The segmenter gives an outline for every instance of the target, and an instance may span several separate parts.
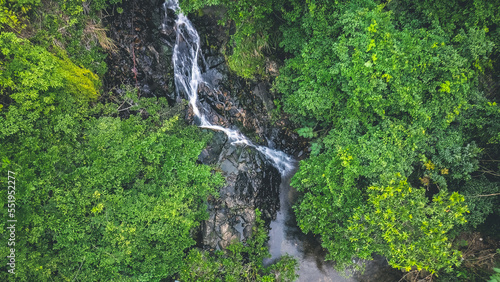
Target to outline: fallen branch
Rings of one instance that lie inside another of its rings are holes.
[[[482,197],[495,196],[500,195],[500,193],[495,193],[491,194],[483,195],[467,196],[468,197]]]
[[[485,167],[479,166],[484,170],[477,170],[480,172],[487,173],[494,176],[500,177],[500,173],[499,175],[496,171],[490,170]]]

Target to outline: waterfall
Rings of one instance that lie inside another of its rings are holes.
[[[176,33],[176,41],[173,50],[172,58],[174,67],[175,81],[176,91],[179,93],[184,92],[188,96],[189,104],[192,108],[195,116],[195,120],[199,127],[224,132],[227,136],[232,145],[244,145],[252,147],[264,155],[279,172],[284,175],[293,170],[295,161],[294,159],[283,152],[259,145],[255,144],[245,136],[241,132],[210,123],[204,114],[205,110],[199,107],[198,96],[198,88],[200,84],[204,84],[209,87],[202,77],[201,71],[198,65],[198,60],[201,55],[200,44],[200,38],[195,28],[186,16],[180,12],[178,0],[169,0],[164,4],[165,12],[165,17],[167,17],[167,9],[174,10],[177,14],[177,18],[175,21],[174,29]]]

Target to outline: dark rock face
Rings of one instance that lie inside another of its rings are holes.
[[[268,164],[261,154],[250,148],[231,145],[223,133],[216,133],[212,141],[200,155],[199,159],[202,163],[215,164],[226,178],[226,185],[221,189],[219,198],[209,200],[209,209],[210,217],[202,225],[202,231],[203,244],[211,249],[226,248],[232,241],[246,239],[251,233],[252,227],[255,221],[255,209],[259,208],[268,221],[275,217],[276,211],[279,207],[279,185],[282,178],[275,168]]]
[[[267,224],[276,216],[276,212],[279,207],[279,188],[281,177],[277,170],[266,161],[265,157],[252,148],[231,145],[223,133],[216,132],[212,140],[199,156],[199,162],[212,165],[219,169],[226,179],[226,184],[220,191],[220,197],[208,201],[209,219],[201,225],[200,245],[210,248],[225,248],[233,241],[249,238],[255,219],[255,208],[260,209]],[[121,94],[120,85],[125,84],[137,88],[139,96],[160,97],[167,97],[172,104],[179,100],[175,91],[172,60],[172,52],[175,41],[175,33],[173,29],[175,14],[169,10],[167,21],[163,22],[165,12],[162,7],[163,1],[136,1],[123,3],[124,12],[107,18],[110,36],[117,44],[119,50],[108,57],[108,72],[105,79],[105,89],[116,94]],[[238,127],[256,143],[281,148],[283,143],[270,141],[280,139],[287,134],[285,130],[270,126],[269,111],[274,108],[273,97],[269,90],[269,82],[248,82],[231,74],[220,51],[227,41],[228,37],[225,29],[216,23],[220,16],[217,8],[205,10],[205,15],[194,18],[194,23],[198,30],[202,44],[202,55],[200,62],[205,80],[210,85],[200,85],[199,92],[200,102],[207,111],[206,115],[213,123],[226,127]],[[187,109],[186,116],[187,122],[193,122],[191,109]],[[294,149],[288,149],[292,154]]]
[[[108,70],[104,80],[105,90],[120,94],[120,85],[129,85],[138,89],[138,95],[145,97],[168,97],[170,101],[174,100],[173,66],[171,61],[172,47],[167,44],[170,35],[167,29],[162,28],[161,23],[164,13],[162,7],[163,1],[159,0],[143,1],[127,1],[122,4],[124,12],[105,18],[106,23],[109,30],[109,35],[115,42],[118,48],[115,53],[110,53],[107,60]]]

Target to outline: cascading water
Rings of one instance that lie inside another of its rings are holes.
[[[249,146],[254,148],[261,153],[278,169],[282,176],[282,180],[280,188],[280,209],[275,220],[271,221],[271,228],[269,244],[272,258],[265,261],[266,265],[283,255],[289,254],[298,260],[300,268],[299,273],[299,281],[356,281],[352,278],[342,277],[334,268],[332,263],[324,262],[325,252],[314,236],[303,234],[297,225],[291,205],[296,201],[296,191],[289,186],[290,179],[294,171],[295,160],[284,153],[267,147],[254,144],[246,137],[237,130],[228,129],[211,123],[204,114],[209,111],[201,107],[198,98],[198,87],[202,85],[212,88],[203,78],[198,62],[203,59],[201,55],[199,35],[187,17],[180,12],[177,0],[169,0],[164,4],[165,16],[167,20],[167,9],[177,12],[174,28],[176,35],[175,45],[173,49],[173,59],[176,90],[178,94],[185,93],[195,116],[195,121],[199,127],[225,132],[231,144]],[[370,278],[365,280],[371,280],[373,274],[377,273],[377,266],[364,276]],[[378,279],[382,281],[389,281],[392,279]]]
[[[282,152],[263,146],[254,144],[246,137],[237,130],[228,129],[221,126],[210,123],[205,116],[205,109],[198,107],[198,88],[200,84],[204,84],[210,87],[204,80],[200,69],[198,65],[199,56],[201,56],[199,35],[188,18],[179,11],[178,0],[169,0],[164,4],[165,12],[169,9],[177,12],[177,18],[175,21],[174,29],[176,33],[176,40],[172,56],[174,68],[176,90],[179,93],[185,92],[188,97],[190,106],[192,107],[196,122],[199,127],[225,132],[231,144],[251,146],[264,155],[279,171],[283,176],[293,170],[295,162],[293,158]]]

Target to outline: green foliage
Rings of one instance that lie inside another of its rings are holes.
[[[40,4],[40,0],[0,0],[0,29],[8,27],[14,30],[19,31],[26,27],[26,24],[22,22],[24,22],[24,18],[31,9],[36,7]]]
[[[96,88],[96,83],[98,86],[98,77],[87,69],[82,68],[78,67],[73,63],[66,56],[64,59],[60,59],[59,63],[62,70],[61,75],[65,80],[66,86],[71,93],[81,95],[86,98],[92,100],[98,98],[99,94]]]
[[[422,168],[424,177],[427,177],[440,187],[449,187],[453,190],[463,191],[462,187],[462,181],[467,181],[471,179],[471,174],[477,170],[479,166],[478,160],[481,155],[482,150],[478,147],[474,141],[469,141],[462,135],[466,135],[454,128],[449,128],[445,131],[438,131],[428,137],[428,144],[431,146],[425,147],[426,155],[432,156],[430,160],[425,156],[421,154],[420,159],[423,164]]]
[[[202,135],[196,127],[185,127],[172,112],[164,112],[168,105],[165,99],[141,99],[138,106],[149,113],[147,120],[136,114],[125,120],[117,117],[117,104],[99,105],[89,111],[87,103],[80,102],[68,91],[60,91],[53,99],[53,108],[49,114],[33,115],[28,106],[32,99],[14,100],[7,110],[0,111],[2,159],[6,160],[0,171],[4,176],[10,170],[16,172],[16,220],[16,263],[17,280],[26,281],[66,280],[77,279],[88,281],[133,279],[140,281],[157,281],[175,275],[183,265],[184,251],[195,243],[190,233],[206,216],[205,198],[210,194],[215,195],[215,189],[223,183],[222,176],[212,173],[210,167],[199,165],[196,161],[209,136]],[[30,130],[19,130],[19,121],[24,121],[29,117]],[[43,97],[54,87],[44,90],[39,88],[39,96]],[[8,252],[6,244],[0,250],[4,256]],[[9,275],[3,265],[1,276]],[[6,191],[1,190],[2,199],[6,199]]]
[[[471,180],[466,182],[462,190],[465,197],[465,201],[471,212],[466,216],[467,222],[467,227],[471,228],[475,228],[484,222],[487,216],[495,212],[495,208],[497,211],[500,204],[498,197],[490,196],[485,196],[500,193],[500,185],[496,182],[491,182],[484,176],[480,178]]]
[[[179,1],[180,6],[184,12],[189,13],[193,12],[205,7],[221,5],[222,4],[221,0],[181,0],[183,1]]]
[[[102,46],[107,46],[102,42],[112,42],[106,35],[101,23],[102,9],[106,9],[111,5],[121,2],[117,0],[82,1],[54,0],[45,1],[41,6],[39,0],[27,0],[16,6],[19,11],[15,13],[19,19],[20,27],[12,29],[34,44],[49,50],[53,48],[58,49],[63,49],[75,65],[82,66],[90,70],[98,75],[103,75],[107,67],[104,61],[106,54],[103,53]],[[18,3],[18,1],[7,0],[7,3]],[[2,6],[0,6],[0,23],[2,16]]]
[[[358,207],[363,205],[361,190],[355,189],[353,179],[360,174],[352,170],[355,161],[347,149],[345,151],[335,154],[331,152],[314,156],[300,163],[300,169],[293,178],[291,185],[304,194],[299,203],[294,207],[299,227],[305,232],[311,232],[322,235],[322,246],[328,249],[327,259],[334,259],[338,264],[343,265],[351,260],[356,248],[355,244],[348,240],[346,222]]]
[[[265,61],[264,50],[269,48],[268,46],[269,38],[272,34],[273,23],[270,18],[272,11],[281,6],[281,1],[267,1],[249,0],[241,1],[219,0],[187,0],[179,2],[182,10],[187,13],[195,11],[207,6],[221,5],[227,10],[224,19],[220,23],[224,25],[229,21],[234,22],[235,30],[231,37],[226,54],[229,67],[239,76],[250,79],[255,77],[264,75],[264,65]]]
[[[412,188],[405,179],[399,180],[389,181],[389,186],[372,186],[368,188],[368,213],[365,207],[358,209],[351,218],[348,229],[350,233],[349,239],[357,244],[357,255],[363,258],[369,258],[372,253],[378,253],[387,257],[389,264],[395,268],[409,271],[413,269],[419,271],[423,269],[433,274],[442,269],[451,270],[452,266],[459,265],[461,257],[460,252],[452,249],[452,245],[448,238],[448,233],[456,224],[462,224],[466,222],[464,215],[468,211],[464,203],[464,197],[455,192],[450,195],[443,190],[433,196],[432,203],[428,203],[428,199],[425,195],[425,190]]]
[[[500,282],[500,268],[494,268],[492,269],[496,272],[489,278],[491,279],[487,281],[490,282]]]
[[[435,272],[443,268],[448,268],[459,263],[458,253],[452,249],[447,237],[450,229],[455,225],[465,223],[464,213],[466,210],[463,197],[456,193],[449,196],[444,190],[435,196],[432,203],[428,204],[424,189],[411,188],[404,179],[400,181],[388,180],[389,186],[373,186],[368,189],[368,202],[364,202],[361,191],[355,187],[355,178],[359,177],[357,162],[347,150],[334,156],[327,154],[322,154],[301,163],[300,169],[292,180],[292,185],[305,194],[295,208],[299,225],[304,232],[311,232],[322,235],[322,246],[329,250],[328,259],[334,259],[339,267],[349,265],[354,257],[369,259],[374,252],[386,256],[393,267],[401,269],[408,269],[413,267]]]
[[[481,226],[488,215],[498,212],[498,197],[484,196],[498,193],[500,125],[500,109],[494,101],[498,95],[488,87],[498,74],[500,37],[498,0],[450,1],[388,1],[357,0],[332,3],[327,0],[301,1],[276,1],[181,0],[182,10],[192,12],[207,6],[222,5],[226,13],[221,23],[235,26],[225,55],[231,69],[244,78],[263,76],[265,59],[277,41],[288,57],[274,88],[283,94],[283,101],[274,100],[278,113],[283,108],[299,125],[298,134],[311,140],[311,157],[303,161],[291,184],[303,194],[295,209],[301,230],[321,235],[322,244],[340,267],[350,264],[354,257],[370,259],[374,252],[385,256],[393,267],[406,270],[448,271],[460,263],[460,253],[451,246],[452,231],[465,222],[467,231]],[[207,139],[196,128],[183,125],[164,99],[140,99],[130,90],[121,99],[134,102],[130,119],[118,119],[117,104],[96,104],[89,109],[89,102],[99,97],[99,76],[106,71],[105,57],[90,27],[100,23],[101,11],[122,2],[118,0],[77,1],[59,0],[42,3],[38,0],[0,0],[0,28],[21,33],[26,40],[6,31],[0,34],[0,137],[2,166],[0,173],[15,171],[19,185],[16,195],[18,280],[27,281],[64,280],[123,280],[154,281],[180,277],[184,280],[227,281],[290,281],[295,279],[296,262],[288,257],[265,269],[261,260],[268,255],[265,243],[268,238],[259,218],[252,240],[231,245],[226,252],[207,253],[195,250],[187,251],[194,243],[190,233],[205,216],[205,198],[223,183],[221,177],[195,162]],[[0,205],[5,206],[6,192],[0,190]],[[7,246],[0,246],[2,255],[8,254]]]
[[[452,40],[459,47],[458,49],[461,55],[470,59],[475,62],[475,67],[483,71],[487,68],[492,68],[492,62],[497,70],[499,66],[500,48],[500,28],[498,28],[500,20],[500,1],[496,0],[478,0],[468,1],[456,0],[434,1],[425,0],[423,1],[414,1],[404,0],[402,1],[392,1],[387,5],[393,12],[402,27],[415,28],[420,28],[430,26],[440,27]],[[489,59],[479,55],[490,48],[491,42],[494,42],[494,51]]]
[[[29,131],[32,124],[42,113],[46,115],[55,110],[58,101],[62,102],[70,93],[77,101],[89,100],[98,98],[98,88],[99,82],[97,76],[88,70],[78,67],[65,57],[60,58],[39,46],[33,45],[27,40],[18,38],[14,33],[1,33],[0,38],[0,51],[3,59],[0,65],[1,99],[2,104],[10,108],[2,122],[2,133],[6,135]]]
[[[499,2],[495,0],[491,1],[485,0],[463,1],[459,0],[452,0],[432,1],[428,0],[420,1],[414,1],[405,0],[401,1],[390,2],[389,7],[394,10],[399,20],[405,23],[412,20],[405,18],[412,12],[415,18],[419,18],[422,23],[438,25],[444,28],[447,32],[451,33],[465,27],[487,27],[499,22],[498,14],[500,13]]]
[[[206,251],[200,251],[196,249],[192,249],[187,256],[185,265],[180,272],[180,277],[181,281],[293,281],[297,278],[296,273],[298,265],[296,260],[289,256],[284,256],[276,263],[266,268],[263,267],[262,263],[263,259],[270,256],[266,244],[268,236],[263,221],[260,217],[260,211],[256,209],[256,221],[251,238],[244,243],[239,242],[231,244],[225,251],[216,251],[212,256]]]
[[[470,189],[463,186],[481,166],[479,161],[485,151],[481,147],[498,136],[497,110],[492,102],[485,99],[478,86],[478,76],[483,75],[494,52],[493,39],[482,26],[472,25],[452,33],[435,22],[425,25],[421,18],[415,22],[400,20],[383,6],[367,0],[333,5],[327,1],[290,1],[282,10],[286,23],[282,26],[283,40],[280,44],[290,55],[276,80],[275,89],[282,93],[284,109],[303,127],[297,133],[311,139],[311,158],[302,162],[291,184],[304,194],[295,208],[299,225],[303,231],[321,235],[323,245],[329,252],[328,257],[345,266],[355,257],[370,258],[373,252],[387,257],[391,265],[400,269],[426,269],[433,274],[460,264],[458,253],[450,244],[450,230],[466,221],[462,192]],[[491,212],[489,201],[469,201],[472,205],[470,218],[476,227]],[[486,187],[497,187],[497,181],[488,178]],[[414,187],[424,184],[428,191]],[[400,6],[396,13],[403,13]]]
[[[308,127],[304,127],[297,130],[298,135],[306,138],[310,138],[317,137],[317,133],[314,132],[313,128]]]
[[[267,47],[268,34],[259,34],[254,34],[247,36],[242,36],[238,34],[233,35],[231,41],[233,46],[231,55],[227,56],[228,66],[240,76],[244,78],[250,79],[257,75],[262,76],[264,75],[264,70],[265,58],[262,50]]]
[[[467,133],[468,137],[475,140],[483,147],[493,144],[500,144],[500,108],[496,102],[492,102],[483,98],[474,104],[474,106],[468,109],[458,120],[464,128],[464,133]]]
[[[347,116],[358,119],[365,125],[392,117],[400,118],[409,124],[418,122],[421,126],[445,127],[454,120],[462,108],[469,93],[470,84],[469,80],[475,73],[453,47],[448,44],[449,40],[442,36],[440,31],[414,30],[397,31],[391,20],[390,13],[382,12],[382,6],[372,10],[364,9],[346,12],[330,27],[318,28],[312,38],[304,44],[301,55],[288,60],[286,65],[277,83],[277,89],[285,95],[285,110],[296,115],[323,121],[340,121]],[[285,39],[284,44],[296,38]]]

